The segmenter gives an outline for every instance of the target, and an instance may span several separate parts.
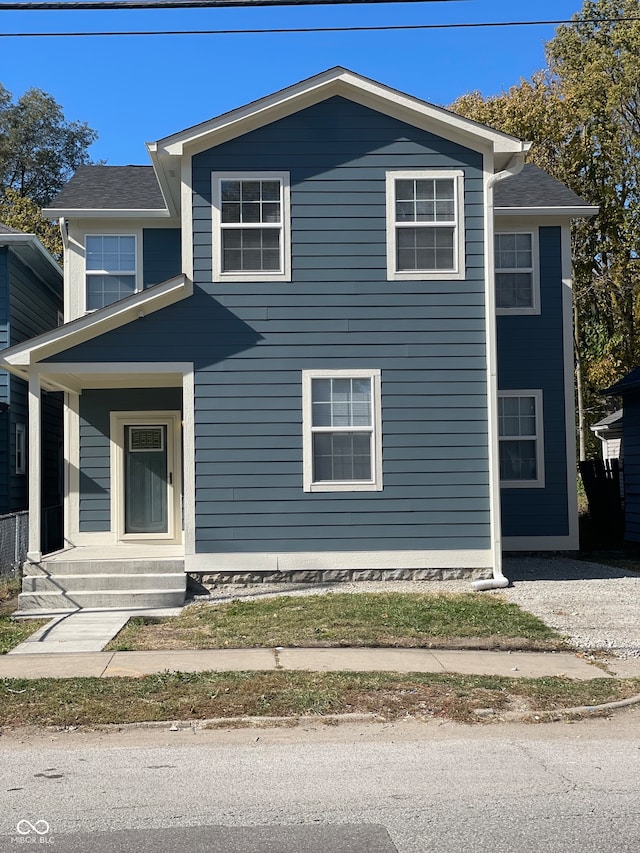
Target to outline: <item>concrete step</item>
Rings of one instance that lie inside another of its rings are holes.
[[[183,572],[169,574],[165,573],[133,574],[91,574],[81,575],[77,574],[67,575],[56,574],[49,576],[24,576],[22,586],[22,592],[55,592],[64,591],[69,593],[78,592],[105,591],[135,591],[149,589],[181,589],[185,587],[186,579]]]
[[[24,592],[19,594],[19,614],[24,615],[39,612],[66,612],[81,609],[116,609],[120,610],[180,607],[184,604],[185,587],[172,589],[116,590],[102,590],[63,592]]]
[[[39,563],[24,563],[24,576],[50,576],[84,575],[97,574],[101,575],[114,574],[172,574],[184,572],[184,558],[151,558],[147,559],[70,560],[43,561]]]

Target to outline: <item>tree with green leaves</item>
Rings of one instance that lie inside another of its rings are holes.
[[[594,218],[573,224],[576,349],[580,450],[584,459],[587,434],[583,398],[596,421],[602,413],[602,402],[597,393],[640,363],[640,268],[638,258],[640,228],[640,3],[636,0],[586,0],[571,24],[559,27],[553,40],[547,46],[548,68],[499,95],[485,99],[477,92],[459,98],[451,108],[462,114],[534,142],[528,158],[601,210]]]
[[[78,166],[90,162],[88,150],[98,135],[83,122],[70,122],[65,119],[62,109],[52,96],[38,89],[29,89],[15,103],[10,92],[0,83],[0,222],[36,235],[57,257],[61,256],[59,236],[56,227],[43,218],[40,212],[62,188]]]

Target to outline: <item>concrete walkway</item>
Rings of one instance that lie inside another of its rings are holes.
[[[562,676],[577,680],[611,677],[601,669],[571,653],[503,652],[450,650],[333,648],[279,649],[231,649],[176,651],[85,652],[27,654],[14,652],[0,657],[0,678],[88,677],[139,676],[169,671],[193,672],[256,671],[388,671],[404,673],[453,673],[525,678]]]
[[[8,653],[10,655],[100,652],[133,616],[153,616],[158,617],[179,615],[183,608],[167,608],[165,609],[115,610],[91,610],[85,609],[75,612],[56,615],[53,619]]]
[[[105,646],[134,615],[171,616],[180,614],[181,608],[157,610],[85,610],[59,615],[6,655],[0,657],[0,678],[87,677],[140,676],[169,671],[195,672],[212,671],[376,671],[471,674],[523,678],[564,676],[578,681],[611,676],[604,670],[571,652],[513,652],[380,648],[327,648],[223,649],[174,651],[102,652]],[[622,677],[640,677],[640,658],[625,660],[611,658],[605,663],[612,674]]]

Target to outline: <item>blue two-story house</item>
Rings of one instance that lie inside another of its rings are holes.
[[[571,305],[570,221],[596,212],[563,186],[524,162],[528,143],[336,67],[270,96],[148,145],[151,167],[82,167],[45,213],[60,222],[65,245],[65,324],[5,353],[4,366],[29,381],[34,453],[42,387],[65,392],[65,552],[47,557],[39,548],[38,514],[33,514],[24,607],[113,606],[114,579],[99,581],[126,559],[148,574],[135,582],[154,595],[132,599],[150,605],[177,601],[186,573],[207,581],[261,579],[426,578],[457,576],[503,586],[502,552],[577,548]],[[38,471],[31,471],[31,506],[39,505]]]
[[[63,279],[61,268],[36,237],[0,223],[0,349],[17,344],[48,330],[55,329],[62,320],[62,301]],[[21,379],[0,369],[0,516],[24,510],[28,507],[28,472],[29,468],[27,384]],[[62,496],[62,401],[60,393],[45,393],[43,397],[43,452],[40,467],[42,484],[41,543],[43,549],[59,548],[61,544]]]

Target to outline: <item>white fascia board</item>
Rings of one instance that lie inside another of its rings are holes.
[[[112,304],[31,339],[25,342],[2,351],[0,355],[0,365],[11,372],[20,373],[19,368],[31,365],[96,337],[177,302],[192,294],[193,287],[192,282],[183,274],[160,284]]]
[[[147,208],[139,209],[91,209],[87,208],[71,209],[46,208],[41,211],[46,218],[57,219],[63,217],[71,219],[76,218],[80,219],[89,218],[111,219],[150,218],[171,218],[171,214],[169,210],[156,208],[151,209]]]
[[[588,218],[595,215],[599,212],[599,207],[595,206],[583,206],[580,207],[496,207],[495,212],[496,216],[546,216],[570,218]]]
[[[156,143],[146,143],[147,148],[158,183],[169,212],[171,216],[179,217],[181,209],[180,171],[180,166],[175,157],[170,157],[165,154],[159,154]]]
[[[516,138],[487,127],[429,103],[382,85],[342,68],[334,68],[287,88],[188,129],[159,140],[148,148],[152,155],[181,156],[187,148],[193,154],[334,96],[340,95],[399,118],[410,124],[420,126],[428,125],[437,132],[441,132],[448,138],[455,138],[475,150],[491,148],[497,153],[515,153],[529,149],[529,145]]]

